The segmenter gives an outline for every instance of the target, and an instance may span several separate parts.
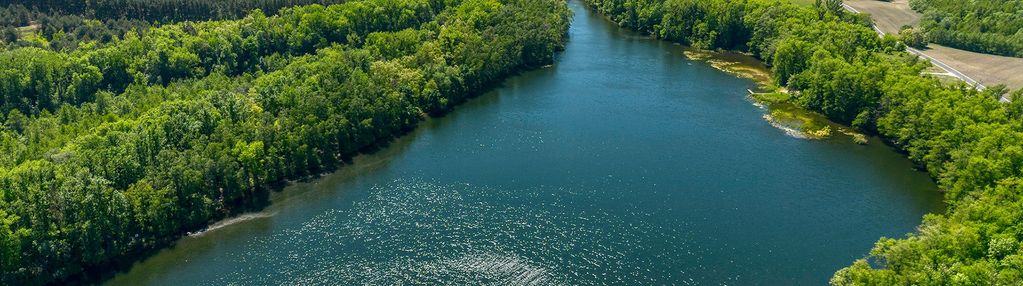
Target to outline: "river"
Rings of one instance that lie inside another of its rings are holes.
[[[266,210],[219,223],[206,232],[186,237],[107,281],[107,285],[341,284],[466,284],[521,285],[538,284],[825,285],[834,271],[865,255],[880,236],[899,237],[913,231],[924,213],[942,210],[941,195],[926,174],[914,170],[906,158],[875,140],[861,146],[842,136],[824,140],[795,139],[762,119],[765,111],[753,105],[745,91],[756,84],[683,57],[682,47],[619,29],[573,0],[574,19],[568,45],[554,66],[511,77],[493,91],[465,103],[446,116],[428,120],[411,133],[327,176],[293,185],[273,194]]]

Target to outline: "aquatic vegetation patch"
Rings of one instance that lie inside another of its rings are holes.
[[[790,93],[781,91],[775,91],[777,92],[759,93],[754,93],[750,95],[751,98],[760,103],[767,104],[775,104],[788,102],[792,97]]]
[[[866,135],[846,126],[834,122],[819,113],[809,111],[789,101],[788,93],[775,92],[773,93],[756,93],[750,95],[750,99],[758,106],[766,110],[764,117],[771,125],[784,131],[791,136],[803,139],[826,139],[838,134],[849,137],[854,143],[862,145],[869,143]]]
[[[750,79],[757,83],[759,90],[765,92],[755,92],[750,89],[750,98],[754,105],[767,110],[763,118],[771,125],[782,130],[788,135],[796,138],[817,140],[830,138],[836,133],[850,137],[856,144],[864,144],[868,142],[866,135],[860,133],[849,127],[835,123],[819,113],[809,111],[792,102],[793,96],[786,88],[774,85],[770,69],[754,57],[739,53],[714,51],[685,48],[682,53],[690,60],[706,62],[716,69],[744,78]]]
[[[753,57],[745,54],[726,51],[717,51],[703,50],[691,48],[684,48],[683,53],[690,60],[706,62],[716,69],[744,78],[750,79],[757,83],[760,88],[764,90],[773,90],[778,88],[773,85],[773,80],[771,74],[770,69],[760,61]]]
[[[792,104],[785,102],[780,103],[765,103],[767,112],[763,117],[772,125],[781,129],[791,136],[804,139],[822,139],[829,138],[832,134],[832,123],[821,116],[821,115],[806,111]]]

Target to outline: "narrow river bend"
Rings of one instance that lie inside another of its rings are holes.
[[[822,285],[836,270],[865,255],[880,236],[903,236],[920,223],[923,214],[942,208],[937,189],[924,173],[916,172],[905,158],[882,144],[856,145],[847,138],[813,141],[793,138],[768,124],[744,94],[755,83],[718,71],[705,63],[685,60],[681,47],[619,29],[573,0],[575,15],[568,46],[556,65],[510,78],[497,89],[459,107],[446,117],[428,120],[415,131],[374,154],[357,157],[354,164],[315,181],[297,184],[275,194],[267,210],[223,223],[200,235],[190,236],[106,282],[111,285],[162,285],[289,284],[293,285],[408,284],[577,285],[581,284],[776,285]]]

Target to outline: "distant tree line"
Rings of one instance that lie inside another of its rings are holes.
[[[903,51],[904,45],[893,36],[878,37],[863,20],[844,12],[830,0],[818,1],[813,9],[778,0],[586,0],[592,7],[622,25],[650,33],[664,39],[711,49],[733,49],[751,53],[770,64],[776,85],[788,87],[795,103],[866,132],[876,133],[907,153],[909,158],[927,170],[945,193],[949,206],[946,213],[927,215],[917,232],[902,238],[882,238],[868,256],[837,272],[830,282],[834,285],[1018,285],[1023,278],[1023,144],[1023,91],[1011,92],[1003,86],[990,87],[982,92],[964,84],[947,85],[921,73],[929,64]],[[1017,2],[1017,1],[947,1],[968,7],[974,3]],[[1016,99],[1008,104],[999,103],[1000,96]],[[1017,8],[1014,16],[993,19],[1010,19],[1021,14]]]
[[[44,111],[53,112],[65,104],[76,105],[91,101],[96,91],[102,89],[117,92],[134,83],[165,85],[176,79],[200,77],[218,71],[232,76],[255,71],[266,61],[263,57],[278,54],[286,56],[307,54],[334,44],[356,41],[373,31],[402,29],[416,26],[430,19],[440,6],[424,2],[416,6],[408,6],[398,1],[378,1],[329,6],[303,6],[285,10],[279,16],[268,17],[258,12],[238,21],[186,22],[150,30],[143,35],[129,34],[112,45],[90,48],[82,48],[71,53],[56,52],[34,48],[21,48],[0,53],[0,101],[0,111],[5,112],[15,109],[24,114],[34,115]]]
[[[76,49],[80,44],[103,45],[128,33],[142,34],[152,24],[224,19],[239,19],[258,9],[269,15],[274,15],[281,9],[297,5],[342,3],[342,0],[218,0],[214,1],[198,0],[92,0],[74,1],[0,0],[0,48],[35,47],[50,49],[59,51]]]
[[[344,2],[344,0],[77,0],[73,1],[63,0],[0,0],[0,6],[21,5],[46,13],[84,16],[90,18],[102,20],[131,19],[165,23],[193,20],[232,19],[243,17],[253,10],[258,9],[272,15],[282,8],[300,5],[317,4],[335,4]]]
[[[928,39],[932,42],[956,48],[990,54],[1018,57],[1023,57],[1023,0],[975,0],[971,1],[949,0],[911,0],[910,3],[913,8],[923,14],[920,25],[927,33]]]
[[[156,27],[142,36],[130,36],[103,47],[57,52],[35,48],[19,48],[0,53],[0,94],[5,94],[0,142],[0,285],[31,285],[62,282],[90,276],[91,270],[133,261],[140,253],[165,244],[187,231],[200,229],[214,220],[264,203],[273,183],[332,170],[361,149],[411,129],[426,115],[438,114],[518,70],[552,63],[555,52],[564,46],[570,15],[564,0],[363,0],[328,6],[313,5],[290,8],[273,17],[256,12],[240,20],[183,23]]]
[[[148,21],[124,18],[101,21],[78,15],[54,13],[46,13],[20,5],[0,6],[0,48],[35,47],[60,51],[76,49],[79,44],[105,44],[122,37],[129,32],[137,34],[143,33],[151,25]]]

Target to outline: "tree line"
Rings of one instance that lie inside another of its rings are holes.
[[[139,38],[126,38],[106,47],[62,53],[34,48],[14,49],[0,56],[0,71],[13,70],[20,76],[12,83],[0,83],[0,88],[14,86],[20,96],[6,99],[0,148],[0,284],[29,285],[88,278],[89,270],[132,261],[142,252],[164,245],[186,231],[201,229],[211,221],[264,203],[273,183],[332,170],[361,149],[411,129],[426,115],[439,114],[517,70],[549,64],[564,44],[571,14],[563,0],[363,0],[328,6],[313,5],[291,8],[274,17],[255,13],[239,20],[186,23],[159,26]]]
[[[926,31],[928,39],[932,42],[956,48],[978,52],[999,55],[1017,57],[1023,57],[1023,0],[985,0],[965,1],[943,0],[911,0],[911,7],[923,14],[920,25]]]
[[[128,33],[141,34],[152,25],[147,21],[127,18],[104,20],[98,20],[79,15],[55,13],[46,13],[20,5],[0,6],[0,49],[12,49],[22,47],[34,47],[59,51],[67,51],[76,49],[80,43],[86,43],[92,45],[102,45],[121,38]]]
[[[60,52],[34,48],[22,48],[0,52],[0,96],[0,110],[5,113],[15,109],[24,114],[33,115],[45,111],[53,112],[65,104],[75,105],[90,101],[97,90],[109,90],[116,93],[133,83],[166,85],[174,80],[204,76],[216,71],[232,75],[255,71],[267,62],[266,56],[277,54],[284,56],[307,54],[328,46],[356,41],[373,31],[392,30],[415,27],[431,18],[444,5],[438,1],[390,1],[357,2],[329,6],[313,5],[286,9],[277,16],[269,17],[257,11],[241,20],[179,23],[148,30],[144,35],[128,34],[114,44],[102,46],[84,46],[71,52]]]
[[[60,51],[75,50],[80,44],[93,45],[105,45],[130,33],[138,35],[144,33],[150,26],[187,21],[234,19],[245,17],[253,10],[259,10],[269,15],[274,15],[284,8],[295,6],[313,4],[331,4],[342,3],[342,0],[229,0],[225,1],[165,0],[158,1],[142,0],[33,1],[18,0],[0,0],[0,49],[9,49],[21,47],[35,47]]]
[[[834,285],[1013,285],[1023,280],[1023,149],[1023,91],[1011,92],[1002,85],[978,91],[962,83],[949,85],[921,73],[929,64],[903,51],[904,45],[891,35],[879,39],[862,17],[844,12],[838,0],[820,0],[811,8],[777,0],[587,0],[590,6],[622,25],[669,40],[709,49],[731,49],[751,53],[772,66],[775,84],[789,88],[795,103],[863,131],[877,134],[907,153],[910,159],[929,172],[944,192],[949,206],[944,214],[928,214],[917,232],[901,238],[881,238],[868,256],[837,272],[830,281]],[[1017,100],[1003,105],[997,99],[1004,95]]]
[[[273,14],[282,8],[302,5],[317,4],[325,5],[343,3],[344,0],[194,0],[78,0],[74,1],[60,0],[0,0],[0,6],[21,5],[45,13],[78,15],[100,20],[133,19],[152,22],[169,23],[191,20],[196,21],[219,19],[234,19],[246,16],[252,10],[260,9],[266,13]]]

